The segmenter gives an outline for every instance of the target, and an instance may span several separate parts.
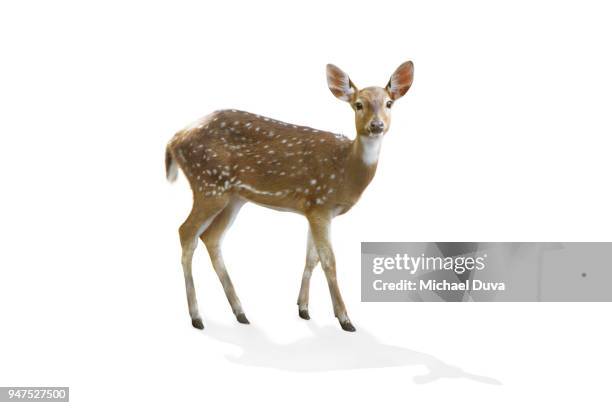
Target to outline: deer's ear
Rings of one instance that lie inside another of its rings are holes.
[[[401,97],[406,93],[411,86],[413,81],[414,69],[413,63],[411,61],[407,61],[400,65],[395,71],[391,77],[386,87],[387,90],[393,100],[399,99]]]
[[[348,75],[336,66],[332,64],[328,64],[326,68],[328,87],[335,96],[341,100],[349,102],[353,100],[357,94],[357,89],[350,79]]]

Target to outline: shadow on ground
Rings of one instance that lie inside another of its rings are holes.
[[[288,343],[281,343],[273,341],[260,329],[254,326],[226,326],[212,322],[207,322],[204,334],[212,339],[239,347],[241,351],[238,356],[225,356],[230,362],[247,366],[265,367],[297,372],[312,372],[409,366],[424,366],[427,370],[427,374],[414,376],[413,381],[417,384],[425,384],[444,378],[461,378],[499,386],[501,382],[493,378],[472,374],[458,367],[450,365],[431,355],[405,348],[382,343],[366,331],[361,328],[355,333],[345,333],[335,326],[321,327],[312,322],[307,322],[312,334],[302,339]]]

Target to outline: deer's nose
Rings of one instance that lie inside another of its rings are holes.
[[[380,120],[375,120],[370,123],[370,131],[374,133],[381,133],[384,129],[384,123]]]

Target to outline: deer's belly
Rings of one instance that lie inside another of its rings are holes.
[[[277,194],[277,192],[272,192],[256,189],[252,187],[245,187],[244,185],[240,185],[235,188],[235,193],[248,201],[258,205],[278,211],[298,213],[299,214],[304,214],[305,210],[305,205],[304,200],[297,197],[290,196],[286,194]]]

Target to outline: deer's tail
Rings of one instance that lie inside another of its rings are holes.
[[[165,157],[165,161],[166,177],[168,181],[172,183],[177,179],[178,173],[178,166],[176,161],[173,155],[169,145],[166,148]]]

